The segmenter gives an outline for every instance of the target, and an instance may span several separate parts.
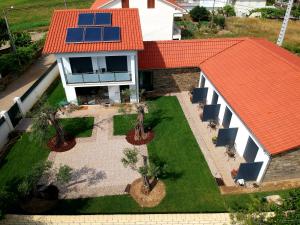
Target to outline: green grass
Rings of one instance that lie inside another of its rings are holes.
[[[14,6],[14,9],[8,12],[8,19],[10,24],[13,31],[32,30],[47,30],[47,26],[49,25],[53,11],[56,9],[64,9],[64,0],[51,0],[47,1],[43,0],[0,0],[0,7],[1,13],[4,8],[9,8],[10,6]],[[95,0],[67,0],[68,8],[89,8],[94,1]]]
[[[150,102],[151,112],[146,117],[145,124],[154,128],[155,134],[154,140],[148,145],[148,149],[150,158],[156,158],[167,163],[169,174],[164,179],[167,189],[167,195],[160,205],[154,208],[148,209],[144,209],[140,207],[128,196],[111,196],[88,199],[70,200],[62,200],[58,208],[53,213],[65,214],[80,213],[112,213],[167,212],[205,212],[226,211],[225,203],[220,194],[215,182],[201,153],[197,143],[187,122],[176,97],[162,97]],[[124,116],[114,116],[114,134],[125,134],[132,126],[135,119],[135,115],[128,115]]]
[[[56,209],[46,213],[55,214],[93,214],[138,213],[159,213],[182,212],[222,212],[232,210],[236,210],[247,207],[253,200],[253,198],[260,198],[269,194],[280,194],[285,195],[288,191],[234,195],[229,195],[225,196],[221,195],[214,180],[184,115],[176,97],[161,97],[157,99],[149,102],[151,108],[150,113],[145,115],[145,124],[154,128],[155,133],[155,137],[152,142],[148,145],[148,150],[150,158],[158,158],[167,163],[169,170],[169,176],[163,179],[167,188],[167,194],[164,200],[157,207],[151,208],[141,208],[129,195],[117,196],[109,196],[81,199],[61,200]],[[114,135],[123,135],[133,127],[136,115],[120,115],[114,117]]]
[[[61,83],[60,78],[59,78],[53,82],[44,94],[42,98],[43,99],[45,99],[48,104],[52,106],[58,106],[60,102],[65,102],[66,100],[65,92],[63,87],[62,85],[62,81]]]
[[[71,118],[61,119],[61,123],[64,128],[65,131],[69,134],[76,137],[89,137],[92,135],[92,131],[94,123],[94,117],[81,117],[79,118]]]
[[[49,151],[46,147],[42,147],[34,144],[30,137],[30,133],[24,133],[17,142],[10,150],[8,154],[2,161],[0,165],[0,187],[8,186],[11,191],[15,190],[14,189],[16,184],[26,176],[31,170],[33,165],[39,162],[44,161],[48,157]]]

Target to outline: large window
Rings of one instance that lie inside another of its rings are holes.
[[[106,63],[107,71],[110,72],[126,72],[128,71],[127,62],[127,56],[109,56],[107,57],[106,58]]]
[[[72,72],[73,74],[80,73],[93,73],[93,69],[91,57],[78,57],[76,58],[69,58],[70,63]]]

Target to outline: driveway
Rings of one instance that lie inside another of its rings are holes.
[[[121,162],[121,158],[123,157],[123,150],[126,148],[132,148],[133,146],[126,141],[125,136],[113,136],[113,115],[117,114],[119,108],[115,107],[106,108],[99,106],[89,106],[89,110],[81,110],[73,112],[69,117],[91,116],[95,117],[94,127],[92,136],[87,138],[78,138],[76,146],[72,149],[66,152],[59,153],[51,152],[49,156],[49,160],[53,161],[54,168],[58,168],[61,165],[69,165],[73,170],[72,175],[72,179],[67,188],[62,191],[60,198],[79,198],[112,195],[125,194],[126,185],[131,183],[141,175],[129,168],[125,168]],[[146,144],[142,146],[138,147],[140,153],[147,156],[147,149]]]

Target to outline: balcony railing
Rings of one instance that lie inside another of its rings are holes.
[[[130,81],[132,80],[131,73],[129,72],[105,72],[103,73],[93,73],[71,74],[67,74],[66,76],[66,80],[67,84],[87,83],[96,83],[115,82],[119,82]]]

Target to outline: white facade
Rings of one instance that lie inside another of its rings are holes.
[[[138,84],[137,55],[137,51],[122,51],[118,52],[110,52],[88,53],[72,53],[56,54],[57,61],[62,82],[66,95],[68,102],[78,103],[78,97],[76,92],[76,88],[85,87],[107,87],[108,91],[108,97],[110,102],[117,103],[121,103],[121,92],[120,90],[121,86],[128,85],[130,90],[134,90],[138,90]],[[71,69],[70,58],[79,58],[81,57],[90,57],[92,62],[93,73],[74,74]],[[108,72],[106,66],[106,56],[125,56],[127,59],[127,72]],[[135,92],[132,91],[130,99],[131,102],[138,102],[139,99],[137,91]]]
[[[200,81],[202,76],[205,78],[205,85],[208,89],[207,98],[207,104],[211,104],[213,94],[214,90],[218,95],[218,100],[217,104],[221,105],[219,114],[218,119],[222,122],[224,115],[226,107],[228,107],[232,113],[232,117],[230,123],[229,128],[238,128],[238,130],[235,142],[235,147],[239,156],[243,157],[247,142],[249,137],[253,138],[252,139],[259,148],[254,162],[263,162],[263,164],[256,182],[261,182],[266,170],[270,160],[270,155],[266,152],[261,144],[235,112],[229,105],[222,96],[216,89],[203,72],[201,72],[200,77]],[[200,88],[200,82],[199,85]]]
[[[228,4],[233,5],[234,8],[236,13],[236,16],[243,17],[248,15],[251,10],[258,8],[262,8],[266,7],[266,0],[235,0],[237,1],[229,0],[184,0],[179,2],[182,6],[189,11],[195,7],[196,6],[202,6],[206,8],[212,12],[213,6],[215,10],[216,10],[223,7]]]
[[[163,0],[155,0],[155,8],[147,8],[147,0],[129,0],[129,8],[139,8],[139,13],[140,19],[143,38],[144,41],[165,40],[181,39],[181,35],[180,32],[174,23],[174,17],[182,17],[183,10]],[[115,0],[103,6],[102,8],[122,8],[121,0]]]

